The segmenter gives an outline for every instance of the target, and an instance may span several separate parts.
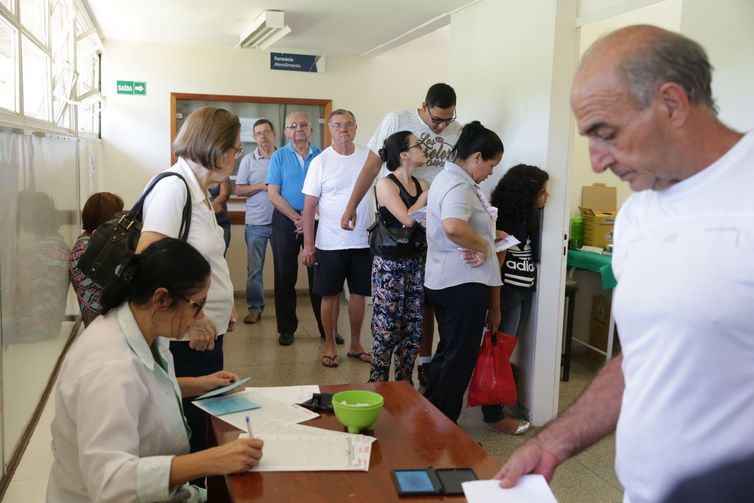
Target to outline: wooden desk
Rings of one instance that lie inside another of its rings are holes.
[[[254,472],[224,477],[211,477],[208,483],[209,502],[236,502],[265,501],[287,503],[302,501],[313,502],[366,502],[399,501],[391,474],[392,469],[421,468],[472,467],[479,479],[489,479],[499,470],[501,463],[494,459],[472,438],[440,412],[412,387],[404,382],[377,383],[321,386],[321,391],[331,393],[349,389],[362,389],[375,391],[383,395],[385,403],[383,411],[373,431],[363,432],[378,438],[372,445],[369,472]],[[241,431],[213,416],[210,429],[210,443],[214,439],[221,444],[236,439]],[[345,431],[333,414],[323,413],[320,417],[302,424],[333,430]],[[410,497],[411,502],[452,500],[462,501],[463,496],[447,497],[417,497]]]

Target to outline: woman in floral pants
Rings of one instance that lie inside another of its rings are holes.
[[[372,270],[372,296],[374,305],[371,324],[373,334],[372,359],[369,382],[388,381],[391,361],[395,354],[395,379],[412,382],[412,375],[421,337],[424,293],[424,254],[422,250],[400,256],[374,255]],[[414,168],[427,160],[422,146],[413,134],[407,131],[400,131],[387,138],[379,154],[391,173],[379,181],[375,189],[379,216],[387,227],[412,227],[420,224],[410,214],[426,205],[428,183],[411,175]]]

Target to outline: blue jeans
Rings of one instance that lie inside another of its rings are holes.
[[[263,225],[255,225],[245,224],[245,238],[247,246],[247,269],[246,298],[249,309],[262,312],[265,304],[264,297],[263,274],[265,256],[267,245],[271,235],[271,224]]]
[[[519,329],[525,324],[529,317],[531,309],[532,294],[532,290],[525,288],[508,285],[503,285],[500,291],[501,301],[501,311],[502,317],[500,327],[500,331],[519,337]],[[505,417],[502,405],[481,406],[485,422],[490,423],[500,421]]]

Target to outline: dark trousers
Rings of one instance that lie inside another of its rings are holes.
[[[486,315],[489,305],[489,287],[479,283],[467,283],[439,290],[426,289],[426,295],[434,307],[438,326],[439,341],[436,352],[430,364],[428,375],[429,381],[424,396],[455,423],[460,415],[464,393],[470,381],[476,362],[481,342]]]
[[[296,294],[296,283],[298,275],[298,255],[303,246],[303,236],[295,233],[295,225],[291,220],[277,210],[273,210],[270,239],[274,266],[274,290],[275,308],[278,333],[287,333],[294,334],[298,327],[298,320],[296,314],[297,299]],[[313,268],[307,268],[310,300],[321,336],[325,334],[321,319],[321,296],[313,292],[314,277]]]
[[[190,348],[189,343],[170,341],[170,350],[173,356],[176,377],[197,377],[210,374],[223,369],[223,334],[216,339],[214,349],[210,351],[197,351]],[[190,452],[197,452],[207,448],[208,418],[207,414],[192,403],[194,397],[182,399],[183,412],[187,423],[191,430],[190,441]],[[191,481],[192,484],[204,487],[204,477]]]

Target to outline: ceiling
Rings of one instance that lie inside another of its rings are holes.
[[[285,12],[285,22],[293,31],[271,47],[275,50],[319,54],[375,55],[402,44],[449,24],[451,14],[480,0],[138,0],[85,0],[103,38],[184,46],[234,47],[238,43],[241,33],[265,10],[281,10]]]

